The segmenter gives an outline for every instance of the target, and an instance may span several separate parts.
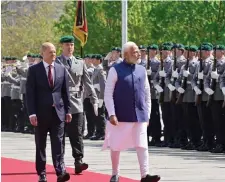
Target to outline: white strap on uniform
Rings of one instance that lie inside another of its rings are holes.
[[[58,59],[60,63],[66,70],[68,74],[68,75],[73,83],[74,85],[75,88],[76,86],[76,85],[71,75],[65,66],[61,61],[62,60]]]
[[[21,80],[26,81],[28,79],[23,77],[22,76]]]
[[[20,89],[20,87],[15,85],[11,85],[13,86],[10,88]]]

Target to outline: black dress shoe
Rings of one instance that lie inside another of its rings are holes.
[[[75,163],[75,174],[78,174],[83,173],[81,172],[85,170],[88,169],[88,164],[84,163]]]
[[[70,178],[70,177],[69,173],[66,172],[64,173],[63,174],[58,176],[57,178],[57,182],[65,182],[69,180]]]
[[[158,182],[160,180],[160,176],[156,175],[150,176],[152,175],[147,175],[146,177],[141,179],[141,182]]]
[[[90,140],[104,140],[104,136],[102,135],[98,135],[91,137]]]
[[[90,139],[93,135],[94,134],[90,134],[88,133],[87,135],[82,138],[85,139]]]
[[[39,178],[38,182],[47,182],[47,179],[45,174],[41,174],[43,175],[39,175]]]
[[[119,182],[119,176],[117,175],[113,175],[110,180],[110,182]]]
[[[215,145],[217,146],[210,151],[210,152],[215,153],[223,153],[223,152],[225,148],[225,146],[224,148],[221,144],[217,144],[219,145]]]

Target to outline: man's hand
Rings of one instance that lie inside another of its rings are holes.
[[[119,124],[116,116],[115,115],[111,115],[110,118],[110,123],[115,126]]]
[[[32,116],[28,119],[30,119],[30,123],[34,126],[37,126],[38,124],[37,117],[36,116]]]
[[[66,118],[65,122],[68,123],[70,123],[72,119],[72,115],[70,114],[66,114]]]

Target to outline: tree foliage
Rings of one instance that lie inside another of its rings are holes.
[[[167,41],[177,42],[185,44],[199,44],[206,41],[214,44],[225,43],[225,1],[142,1],[128,1],[128,40],[134,41],[138,44],[143,44],[147,45],[151,43],[156,43],[160,44]],[[121,46],[121,2],[117,1],[116,2],[108,1],[86,1],[86,10],[89,32],[88,41],[84,48],[86,53],[93,53],[100,52],[98,53],[108,52],[112,46]],[[74,23],[75,9],[75,2],[68,2],[65,8],[64,13],[56,24],[57,30],[62,34],[72,34],[71,31]],[[79,47],[79,42],[77,42],[75,47]]]
[[[31,11],[27,8],[20,9],[20,14],[14,10],[12,12],[16,12],[16,16],[11,17],[7,15],[2,21],[2,42],[1,47],[2,51],[2,55],[8,56],[12,56],[23,57],[27,52],[40,53],[40,46],[43,42],[48,41],[55,43],[59,42],[58,41],[58,37],[55,33],[54,28],[54,21],[55,17],[54,16],[57,11],[57,7],[54,3],[50,3],[42,2],[43,3],[36,4],[33,10]],[[13,24],[11,21],[8,20],[13,20]]]

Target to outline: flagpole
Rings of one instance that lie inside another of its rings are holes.
[[[127,0],[121,0],[122,6],[122,47],[127,41],[127,9],[128,7]]]

